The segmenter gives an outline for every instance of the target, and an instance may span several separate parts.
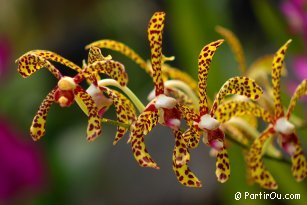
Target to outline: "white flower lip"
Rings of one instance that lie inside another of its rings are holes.
[[[276,121],[276,122],[274,126],[274,128],[277,132],[288,135],[289,134],[293,133],[295,128],[295,126],[291,123],[284,117],[280,118]]]
[[[96,94],[101,92],[95,85],[91,84],[86,91],[88,94],[92,96],[92,97],[96,95]]]
[[[179,119],[173,118],[171,120],[170,118],[167,122],[167,125],[173,129],[176,130],[178,130],[181,124],[181,121]]]
[[[220,150],[224,147],[224,145],[222,141],[218,140],[212,140],[211,145],[211,147],[219,151]]]
[[[152,90],[149,94],[147,98],[148,101],[150,101],[154,99],[155,97],[155,90]]]
[[[76,88],[76,83],[75,83],[73,78],[66,76],[62,77],[58,82],[58,87],[62,90],[72,90]]]
[[[204,114],[206,115],[201,116],[200,122],[198,123],[198,127],[201,129],[214,130],[218,128],[220,124],[216,119],[212,118],[209,114]]]
[[[162,94],[158,96],[155,103],[155,106],[158,110],[160,108],[171,109],[175,107],[177,103],[177,100],[171,97],[169,97],[163,94]]]

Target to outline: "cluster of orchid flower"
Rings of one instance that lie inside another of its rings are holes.
[[[216,176],[218,181],[222,183],[227,181],[230,175],[230,165],[227,152],[227,145],[225,135],[245,146],[250,146],[246,156],[249,177],[263,188],[276,189],[278,185],[263,163],[263,154],[279,158],[281,154],[269,138],[275,135],[282,149],[288,153],[292,160],[292,174],[298,182],[306,178],[307,170],[306,161],[295,130],[295,126],[288,120],[299,98],[307,93],[307,80],[303,81],[297,88],[291,99],[288,110],[285,114],[280,98],[280,77],[285,71],[283,64],[286,50],[291,41],[286,42],[273,56],[266,56],[257,61],[247,70],[243,51],[240,43],[233,33],[223,27],[217,27],[217,31],[223,36],[230,45],[242,70],[242,76],[233,77],[226,81],[211,102],[207,95],[207,79],[211,61],[218,47],[222,44],[224,40],[218,40],[203,47],[198,58],[198,83],[187,74],[165,63],[174,58],[167,58],[162,53],[162,38],[165,16],[165,12],[156,12],[149,21],[148,36],[151,52],[151,62],[146,62],[134,51],[123,43],[111,40],[101,40],[90,44],[85,48],[89,49],[88,61],[83,63],[82,68],[68,60],[52,52],[43,50],[34,50],[25,54],[18,59],[18,71],[23,77],[27,77],[42,68],[46,68],[59,80],[57,84],[43,101],[32,123],[30,130],[31,135],[34,140],[40,139],[45,133],[46,116],[52,103],[57,103],[62,107],[68,107],[75,101],[88,117],[87,139],[92,142],[101,132],[101,123],[110,123],[118,125],[114,145],[130,130],[130,136],[128,141],[131,145],[133,154],[140,166],[160,169],[148,152],[144,142],[144,137],[158,124],[169,127],[173,132],[175,139],[172,161],[174,173],[181,184],[191,187],[201,187],[201,183],[188,166],[190,158],[189,150],[197,147],[202,136],[202,141],[212,149],[211,153],[216,156]],[[104,57],[100,49],[109,49],[120,52],[134,61],[152,77],[154,84],[154,90],[148,97],[150,102],[145,106],[127,86],[128,77],[123,64],[112,59],[111,55]],[[74,77],[63,76],[59,71],[50,61],[58,62],[78,72]],[[103,118],[104,114],[112,104],[116,107],[117,121]],[[257,117],[261,118],[269,125],[260,135],[257,130]],[[79,84],[85,80],[91,85],[85,91]],[[272,67],[272,86],[270,86],[268,75]],[[112,78],[100,79],[99,74],[105,74]],[[182,120],[186,121],[187,129],[182,129]]]

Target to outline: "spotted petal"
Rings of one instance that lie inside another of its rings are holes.
[[[199,55],[198,62],[198,80],[199,100],[200,98],[199,104],[200,114],[201,116],[208,113],[209,112],[207,94],[207,81],[209,69],[210,64],[216,50],[223,42],[225,40],[218,40],[216,41],[211,43],[205,46],[201,51]]]
[[[101,125],[100,118],[98,114],[98,109],[95,104],[95,103],[90,95],[79,86],[78,85],[74,91],[74,93],[76,100],[80,106],[84,108],[86,113],[88,116],[87,138],[88,141],[93,141],[95,140],[97,136],[101,134]]]
[[[44,67],[48,69],[57,79],[60,79],[62,75],[61,74],[51,63],[42,57],[39,57],[41,56],[35,54],[27,53],[15,61],[18,62],[18,71],[22,76],[22,77],[26,78],[33,74],[35,72]]]
[[[45,50],[34,50],[27,53],[35,54],[42,57],[43,58],[47,60],[51,60],[52,61],[57,62],[70,68],[78,72],[81,72],[82,69],[77,65],[61,56],[53,52]]]
[[[174,148],[172,160],[173,160],[173,169],[176,175],[178,181],[182,184],[189,187],[200,187],[202,186],[200,181],[199,180],[195,175],[189,168],[187,164],[187,157],[189,158],[189,155],[183,154],[182,156],[182,153],[188,153],[188,151],[185,146],[185,142],[182,136],[180,131],[174,131],[175,137],[175,148]],[[186,158],[184,161],[181,160],[185,158]],[[180,160],[178,162],[178,156]]]
[[[176,68],[169,66],[171,65],[163,64],[162,66],[162,70],[164,77],[165,75],[167,79],[173,79],[182,81],[191,87],[192,90],[196,93],[198,93],[198,86],[196,81],[188,74]]]
[[[36,141],[40,139],[45,134],[45,130],[46,118],[51,105],[54,101],[54,94],[57,88],[56,86],[48,95],[47,95],[41,104],[38,111],[33,120],[32,124],[30,128],[30,133],[32,137],[33,140]]]
[[[216,159],[216,171],[215,173],[218,181],[222,183],[226,182],[229,179],[230,175],[230,167],[229,160],[226,148],[222,148],[218,153]]]
[[[292,166],[292,173],[296,180],[298,181],[302,181],[307,175],[307,165],[306,161],[301,145],[299,141],[294,145],[295,147],[295,151],[293,155],[291,156]]]
[[[111,60],[104,60],[102,61],[97,61],[89,65],[83,69],[82,74],[85,78],[89,78],[95,73],[100,73],[105,74],[109,76],[120,83],[121,86],[126,86],[126,85],[128,81],[128,76],[126,72],[125,73],[125,69],[124,65],[119,62]]]
[[[106,88],[104,88],[104,92],[108,93],[107,94],[112,100],[116,110],[117,120],[119,122],[127,124],[132,124],[136,119],[136,112],[133,105],[124,95],[117,91]],[[115,145],[124,135],[128,130],[129,129],[119,126],[117,127],[117,131],[113,144]]]
[[[195,148],[198,146],[200,139],[201,132],[200,131],[197,126],[198,125],[194,125],[190,127],[183,133],[183,138],[184,138],[187,144],[187,147],[190,148],[194,149]]]
[[[262,94],[263,92],[261,87],[255,83],[255,81],[246,77],[233,77],[226,81],[219,91],[214,100],[211,111],[211,115],[215,113],[216,110],[218,105],[219,105],[226,95],[231,94],[236,94],[245,96],[253,100],[257,100]]]
[[[289,120],[291,114],[292,113],[297,102],[302,96],[307,95],[307,80],[303,80],[297,87],[290,101],[290,102],[287,113],[286,115]]]
[[[222,35],[226,40],[230,47],[239,65],[240,70],[241,68],[241,72],[243,75],[246,71],[246,64],[244,52],[241,44],[239,40],[235,34],[231,31],[221,26],[217,26],[216,29],[216,31]]]
[[[151,71],[152,72],[150,67],[148,67],[146,61],[141,58],[135,51],[126,45],[121,42],[116,41],[107,39],[103,40],[100,40],[92,43],[86,46],[86,49],[88,49],[92,47],[104,48],[119,52],[126,56],[132,60],[137,64],[149,74],[151,75]]]
[[[199,117],[197,113],[192,109],[185,105],[183,105],[179,104],[177,107],[179,111],[180,111],[182,116],[186,121],[189,128],[182,134],[187,144],[188,148],[196,148],[199,143],[200,139],[200,132],[195,122],[199,121]]]
[[[143,167],[149,167],[157,169],[159,169],[159,168],[149,154],[146,148],[144,141],[144,135],[146,135],[158,122],[158,116],[157,112],[149,111],[144,111],[144,112],[140,114],[135,123],[132,127],[132,129],[129,142],[130,141],[132,146],[132,150],[135,158],[139,165]]]
[[[188,163],[190,159],[190,156],[189,151],[186,145],[186,143],[181,132],[182,131],[174,131],[175,139],[175,141],[174,154],[176,158],[175,163],[178,165],[183,165]]]
[[[223,123],[231,119],[231,118],[236,116],[251,115],[258,117],[260,117],[265,121],[269,123],[273,123],[273,118],[270,113],[265,110],[257,104],[254,103],[249,101],[228,101],[218,106],[216,113],[215,111],[215,116],[217,120],[221,123]]]
[[[164,12],[155,12],[153,16],[151,18],[148,27],[148,39],[150,43],[151,53],[152,75],[155,86],[156,97],[157,96],[164,93],[164,86],[163,82],[161,66],[162,66],[162,38],[163,30],[164,26],[165,14]]]
[[[273,190],[277,189],[278,186],[273,177],[270,173],[265,167],[262,158],[262,151],[265,141],[274,134],[273,128],[269,127],[261,134],[261,136],[256,139],[251,146],[247,156],[247,160],[249,172],[251,175],[252,179],[262,187],[267,189],[271,189]]]
[[[283,117],[284,113],[283,111],[283,107],[281,103],[280,94],[280,83],[281,73],[284,61],[286,51],[291,41],[292,40],[288,40],[276,53],[273,59],[272,70],[272,79],[273,91],[275,110],[275,117],[278,118]]]
[[[89,51],[88,58],[88,64],[91,64],[97,61],[101,61],[106,60],[104,56],[102,55],[101,50],[97,47],[91,47]]]

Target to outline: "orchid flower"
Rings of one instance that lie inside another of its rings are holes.
[[[257,100],[262,93],[262,89],[252,80],[246,77],[234,77],[226,81],[216,96],[210,110],[207,98],[207,80],[209,68],[212,59],[216,50],[223,42],[223,40],[218,40],[203,47],[198,58],[198,64],[199,68],[198,72],[199,108],[199,113],[193,117],[194,125],[187,130],[184,134],[184,137],[189,136],[191,137],[187,139],[189,148],[194,148],[198,145],[200,133],[203,132],[203,142],[213,148],[217,151],[216,174],[218,181],[224,183],[229,177],[230,173],[230,169],[228,155],[225,146],[225,135],[221,128],[221,123],[215,116],[215,112],[218,108],[218,106],[227,94],[238,94],[253,100]]]
[[[156,126],[159,123],[172,129],[175,136],[175,147],[173,153],[173,169],[179,182],[184,185],[192,187],[200,187],[201,183],[190,170],[187,164],[190,158],[190,156],[181,132],[179,129],[181,122],[182,114],[179,108],[185,106],[180,105],[175,98],[167,96],[163,79],[161,67],[162,65],[162,35],[164,26],[165,12],[156,12],[150,20],[148,28],[148,38],[150,43],[151,53],[152,75],[155,86],[155,97],[147,105],[143,111],[138,117],[134,124],[133,124],[129,141],[131,144],[134,157],[141,167],[149,167],[159,169],[158,165],[154,161],[149,154],[144,143],[144,136],[150,132],[152,128]]]
[[[226,28],[220,26],[216,26],[216,31],[224,37],[229,45],[239,66],[242,75],[254,79],[257,84],[264,88],[264,93],[261,98],[256,102],[268,110],[271,111],[275,108],[272,102],[273,96],[273,90],[270,81],[269,76],[271,72],[271,65],[273,60],[274,54],[268,54],[260,57],[254,61],[248,66],[246,62],[244,51],[240,41],[234,33]],[[223,124],[223,128],[231,137],[240,142],[248,146],[260,134],[257,130],[258,125],[257,118],[253,115],[246,115],[244,116],[236,117],[227,122]],[[276,148],[272,142],[267,143],[269,147],[268,154],[272,154],[272,156],[278,157],[282,156],[281,152]],[[281,73],[283,76],[287,75],[287,71],[283,65]],[[244,125],[249,125],[250,128],[248,128]]]
[[[291,156],[292,164],[292,171],[293,175],[298,182],[305,178],[307,173],[306,166],[306,161],[298,138],[295,130],[295,126],[289,121],[290,116],[299,98],[307,94],[307,80],[304,80],[296,89],[291,99],[287,112],[285,113],[281,104],[280,95],[280,86],[281,68],[282,68],[286,51],[291,40],[289,40],[278,50],[274,57],[273,62],[272,79],[274,99],[274,115],[269,111],[264,109],[258,105],[248,102],[228,102],[223,105],[224,108],[229,108],[227,112],[223,112],[222,110],[218,111],[219,117],[222,121],[233,115],[248,114],[263,118],[269,125],[252,144],[247,156],[248,170],[253,180],[262,187],[268,189],[277,189],[278,185],[273,177],[265,167],[262,158],[265,142],[273,136],[277,135],[279,143],[283,150]]]
[[[262,159],[262,150],[264,142],[274,135],[278,136],[279,143],[283,150],[291,156],[292,164],[292,174],[297,181],[301,181],[305,178],[307,173],[306,164],[306,160],[301,146],[295,130],[295,126],[289,121],[291,114],[299,98],[307,94],[307,80],[305,79],[296,89],[291,99],[287,112],[285,113],[282,106],[280,96],[280,85],[281,69],[283,64],[286,51],[291,41],[290,39],[278,50],[274,57],[273,63],[272,78],[274,101],[274,114],[272,123],[270,123],[267,129],[262,133],[260,137],[255,140],[250,149],[248,156],[248,162],[251,174],[254,180],[261,186],[268,189],[277,189],[277,184],[274,178],[264,166]]]
[[[125,91],[128,89],[125,84],[121,84],[117,81],[112,79],[106,79],[100,80],[100,77],[98,75],[94,76],[94,77],[96,81],[92,84],[90,86],[87,90],[87,93],[89,93],[95,102],[98,108],[98,111],[100,118],[112,103],[114,106],[116,111],[117,121],[119,123],[123,123],[129,125],[133,123],[136,119],[136,111],[131,101],[126,96],[119,92],[113,89],[108,88],[107,85],[114,85],[123,91]],[[91,64],[100,61],[107,60],[111,60],[112,58],[110,55],[106,57],[103,56],[100,49],[97,47],[90,47],[88,58],[88,63]],[[129,128],[121,126],[117,126],[117,130],[115,138],[113,144],[115,145],[125,134]]]
[[[46,68],[59,80],[57,84],[49,93],[43,101],[36,115],[33,120],[30,130],[30,134],[35,141],[40,139],[45,133],[46,118],[51,105],[55,102],[59,104],[62,107],[68,107],[76,100],[88,116],[87,139],[92,142],[101,132],[101,126],[100,117],[95,103],[91,97],[79,84],[86,78],[92,78],[92,75],[96,73],[104,73],[119,81],[121,85],[126,85],[127,81],[127,75],[122,64],[116,61],[110,60],[97,61],[87,66],[83,69],[66,59],[53,52],[41,50],[34,50],[25,54],[15,61],[18,62],[18,71],[25,79],[35,72],[44,67]],[[58,69],[47,60],[51,60],[62,64],[78,72],[77,76],[71,77],[62,75]]]

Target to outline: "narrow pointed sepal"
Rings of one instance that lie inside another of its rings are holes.
[[[274,132],[272,128],[268,127],[261,135],[261,136],[256,139],[252,144],[247,156],[247,160],[249,172],[254,182],[258,183],[261,187],[266,189],[275,190],[279,187],[278,186],[275,180],[271,174],[265,167],[262,158],[262,150],[265,142],[268,138],[272,136]]]
[[[283,66],[285,55],[288,47],[291,42],[291,40],[288,40],[275,54],[273,59],[272,68],[272,77],[273,93],[274,99],[275,113],[275,117],[278,118],[282,117],[284,116],[283,107],[281,103],[280,92],[280,82],[281,74]]]
[[[293,146],[295,146],[295,150],[292,156],[291,155],[292,167],[292,173],[297,182],[304,180],[307,174],[307,170],[306,168],[307,164],[306,163],[306,159],[303,152],[302,148],[299,142],[298,142]]]
[[[69,68],[78,72],[81,72],[82,69],[79,66],[65,58],[51,51],[43,50],[35,50],[28,52],[29,53],[37,55],[47,60],[50,60],[59,63],[68,67]]]
[[[217,179],[220,183],[224,183],[225,182],[229,179],[230,175],[230,165],[227,151],[225,147],[223,147],[218,153],[216,157],[216,172],[215,172]]]
[[[151,18],[149,22],[148,29],[148,39],[150,43],[151,53],[152,75],[155,86],[156,97],[157,96],[164,93],[164,87],[162,75],[162,37],[164,25],[165,17],[165,13],[163,12],[155,12],[153,16]]]
[[[200,181],[199,180],[195,175],[189,168],[187,164],[188,160],[183,160],[186,162],[184,163],[183,163],[181,156],[179,161],[178,160],[178,156],[180,156],[184,155],[187,156],[186,154],[182,154],[184,153],[183,149],[187,151],[187,150],[184,145],[184,141],[179,130],[174,132],[175,136],[175,147],[173,153],[172,162],[173,160],[173,170],[176,176],[178,181],[185,186],[190,187],[200,187],[202,186]]]
[[[51,63],[39,55],[28,53],[22,56],[18,59],[16,61],[18,64],[18,71],[21,75],[22,77],[26,78],[42,68],[46,68],[58,79],[60,79],[62,75],[61,74]]]
[[[241,95],[253,100],[257,100],[262,95],[263,91],[261,87],[255,83],[255,81],[246,77],[233,77],[226,81],[217,94],[213,103],[211,111],[211,114],[215,114],[214,113],[217,108],[217,106],[221,103],[225,96],[226,96],[230,94],[234,94]]]
[[[158,122],[158,114],[157,112],[149,111],[144,111],[144,112],[140,114],[135,123],[132,127],[131,133],[129,141],[131,144],[133,153],[136,160],[139,164],[140,166],[145,167],[150,167],[155,169],[159,169],[158,165],[156,163],[149,154],[146,148],[144,141],[144,135],[146,135]]]
[[[45,134],[45,130],[46,118],[51,105],[53,104],[54,100],[54,94],[57,88],[56,86],[48,95],[47,95],[41,104],[38,111],[33,120],[30,129],[30,133],[32,137],[33,140],[36,141],[40,139]]]
[[[200,99],[199,103],[200,109],[199,107],[200,115],[208,114],[209,110],[208,105],[207,88],[207,84],[208,74],[211,62],[214,55],[217,49],[224,41],[223,39],[212,42],[205,46],[204,46],[199,55],[198,62],[198,83],[199,99]]]
[[[287,114],[286,112],[287,119],[289,119],[291,114],[293,111],[297,103],[297,102],[302,96],[307,95],[307,79],[306,79],[302,81],[297,87],[290,101],[290,105],[289,103]]]

